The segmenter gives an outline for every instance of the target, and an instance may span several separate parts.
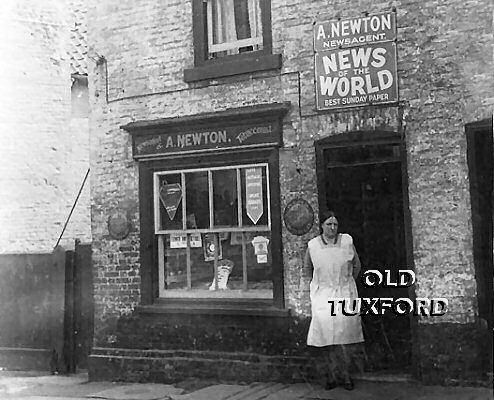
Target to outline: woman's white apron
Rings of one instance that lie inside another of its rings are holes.
[[[354,253],[353,241],[350,235],[342,233],[339,244],[325,244],[319,236],[308,242],[309,252],[314,269],[313,276],[310,286],[310,291],[312,318],[306,344],[319,347],[338,344],[346,344],[362,342],[363,338],[360,315],[348,316],[342,314],[342,306],[335,303],[334,310],[335,316],[331,315],[332,307],[329,300],[345,299],[347,310],[353,311],[353,302],[358,296],[356,285],[352,275]]]

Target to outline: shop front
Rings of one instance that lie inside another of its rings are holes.
[[[307,350],[304,344],[307,325],[293,318],[285,305],[279,171],[279,149],[283,144],[283,118],[291,108],[289,102],[259,105],[188,117],[135,122],[121,127],[132,136],[132,153],[139,170],[139,252],[141,287],[141,302],[133,312],[117,319],[113,346],[97,346],[93,351],[93,370],[96,376],[118,376],[128,379],[150,379],[169,381],[186,376],[216,378],[221,374],[225,380],[260,380],[268,374],[286,380],[295,373],[300,379],[316,372],[300,360]],[[293,359],[295,366],[286,367],[286,356]],[[144,359],[149,362],[145,368],[138,370]]]
[[[251,300],[253,305],[283,309],[283,281],[281,252],[278,148],[282,145],[282,119],[290,104],[274,104],[227,111],[188,119],[174,119],[145,123],[136,122],[123,127],[133,135],[134,158],[139,164],[141,238],[141,262],[145,267],[143,279],[150,282],[147,304],[162,301],[166,303],[192,301],[203,306],[212,301],[230,305]]]
[[[493,210],[478,212],[492,201],[492,189],[482,189],[491,178],[478,172],[491,165],[492,125],[465,123],[485,119],[491,114],[486,104],[490,86],[473,88],[471,78],[441,61],[460,57],[430,38],[437,34],[467,51],[472,48],[447,15],[437,16],[447,33],[436,33],[436,21],[423,16],[422,3],[414,2],[395,9],[369,3],[365,12],[349,1],[334,6],[298,4],[300,12],[296,19],[287,16],[294,12],[283,2],[261,2],[256,29],[242,25],[246,39],[214,44],[215,32],[208,24],[218,23],[213,0],[174,4],[166,14],[181,16],[175,25],[161,24],[159,31],[148,30],[164,12],[158,3],[142,20],[112,21],[116,29],[102,32],[97,22],[105,23],[114,10],[96,9],[94,43],[105,56],[92,75],[92,215],[95,304],[95,340],[89,363],[90,378],[170,382],[189,377],[239,382],[278,380],[287,382],[319,380],[325,371],[306,341],[311,311],[309,287],[302,270],[308,241],[319,234],[320,214],[331,209],[339,215],[340,231],[351,235],[363,267],[357,282],[360,299],[400,299],[415,306],[406,312],[370,307],[362,317],[365,346],[361,378],[375,373],[402,379],[417,378],[429,383],[476,382],[485,378],[488,358],[482,352],[490,325],[488,299],[493,297],[489,279],[492,230],[484,220]],[[463,2],[454,2],[481,32],[488,28],[477,9]],[[123,34],[125,23],[152,36],[146,44]],[[473,52],[471,62],[480,66],[479,74],[487,77],[492,60]],[[449,303],[447,308],[430,312],[433,299]],[[373,284],[361,279],[368,272],[384,278]],[[133,7],[120,5],[121,15],[132,15]],[[176,26],[189,28],[185,41]],[[410,283],[399,281],[404,273],[413,278]],[[254,18],[237,4],[243,18]],[[410,29],[422,20],[424,29]],[[111,43],[125,43],[118,52]]]

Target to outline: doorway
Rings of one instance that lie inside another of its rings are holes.
[[[493,188],[494,178],[494,151],[492,118],[466,125],[467,153],[469,174],[473,237],[473,252],[477,290],[478,310],[480,319],[488,332],[492,332],[493,326],[493,246],[494,206],[494,192]],[[486,371],[492,371],[492,352],[485,352],[485,358],[483,362]],[[488,347],[492,349],[492,335],[488,333],[488,337],[490,342]]]
[[[324,139],[316,144],[316,155],[320,212],[333,209],[339,217],[339,228],[341,232],[349,233],[352,237],[362,265],[361,275],[367,270],[379,270],[382,274],[389,273],[391,282],[396,282],[398,269],[411,269],[411,265],[407,262],[407,246],[404,211],[404,197],[402,148],[400,136],[393,133],[356,132]],[[366,356],[366,369],[371,372],[384,371],[391,373],[409,373],[412,360],[411,315],[396,316],[391,310],[381,315],[363,315],[362,320],[365,340]],[[357,286],[360,298],[415,298],[410,287],[367,287],[357,278]]]

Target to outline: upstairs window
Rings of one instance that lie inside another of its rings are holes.
[[[252,51],[257,51],[263,48],[262,20],[260,0],[206,0],[206,22],[208,37],[207,47],[208,49],[208,58],[210,59]]]
[[[271,69],[281,68],[281,55],[272,55],[271,18],[271,5],[270,0],[193,0],[193,29],[194,51],[194,68],[184,70],[184,80],[188,82],[246,73]]]

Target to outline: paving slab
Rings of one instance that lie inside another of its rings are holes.
[[[169,399],[176,400],[222,400],[231,399],[231,397],[241,392],[246,390],[249,386],[241,385],[234,385],[220,384],[206,387],[184,395],[171,395]]]
[[[115,384],[110,382],[87,382],[87,374],[79,374],[72,376],[57,376],[47,375],[34,377],[30,376],[20,376],[16,377],[8,376],[0,376],[0,399],[9,396],[39,396],[52,397],[56,396],[61,397],[84,397],[89,394],[101,391],[115,386]]]
[[[378,382],[367,382],[357,381],[354,390],[348,391],[342,388],[337,388],[327,391],[320,387],[315,387],[313,391],[307,394],[304,398],[308,400],[318,399],[325,400],[489,400],[493,399],[492,389],[486,388],[460,387],[426,386],[410,383],[404,383],[398,384]]]
[[[314,392],[314,388],[313,385],[306,383],[301,383],[299,384],[293,384],[281,389],[278,391],[267,396],[264,400],[291,400],[306,399],[309,394]]]
[[[215,384],[205,381],[179,382],[175,385],[102,382],[87,382],[87,373],[70,376],[30,376],[26,374],[18,377],[0,373],[0,400],[27,400],[169,400],[313,400],[317,399],[322,400],[494,400],[492,388],[470,387],[425,386],[413,381],[391,382],[368,381],[356,379],[354,391],[347,391],[340,387],[326,392],[321,386],[310,383],[283,384],[275,382],[257,383],[246,385]]]
[[[174,385],[137,383],[135,384],[122,385],[99,392],[87,395],[86,398],[97,399],[120,400],[149,400],[170,399],[171,396],[176,395],[180,395],[185,390],[172,386]]]
[[[264,399],[268,396],[288,387],[290,385],[279,383],[271,382],[261,383],[254,383],[248,386],[245,391],[241,392],[230,398],[227,400],[257,400]]]
[[[32,395],[26,396],[19,396],[15,395],[17,396],[12,396],[0,397],[3,400],[87,400],[87,398],[83,397],[78,397],[68,396],[70,397],[62,396],[51,395],[49,396],[30,396]]]

